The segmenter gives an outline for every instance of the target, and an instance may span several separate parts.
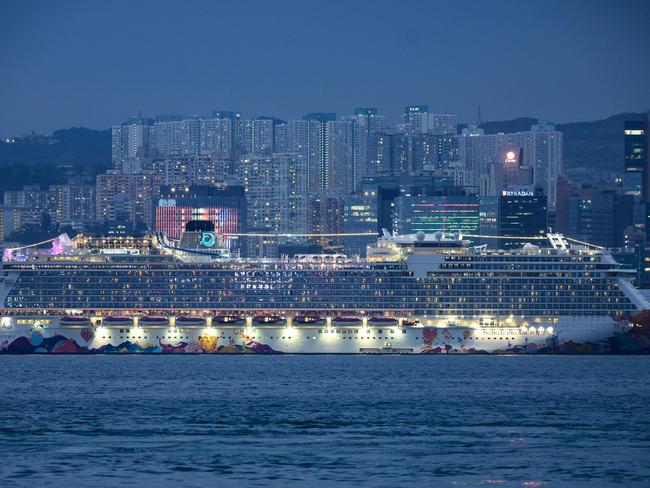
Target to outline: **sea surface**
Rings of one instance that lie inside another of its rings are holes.
[[[83,486],[104,487],[127,486],[383,487],[438,486],[560,487],[650,486],[650,357],[506,356],[502,357],[386,356],[247,356],[116,355],[112,356],[0,356],[0,486]]]

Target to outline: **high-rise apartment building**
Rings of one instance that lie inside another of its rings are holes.
[[[260,117],[251,121],[251,139],[250,153],[255,154],[263,154],[273,152],[274,148],[274,119],[267,117]]]
[[[324,248],[338,247],[343,245],[343,241],[342,237],[334,234],[339,234],[343,233],[344,218],[344,201],[345,197],[335,192],[325,191],[309,192],[308,201],[307,230],[309,234],[322,234],[309,239]]]
[[[274,126],[274,152],[282,153],[291,152],[290,147],[289,134],[289,130],[290,126],[287,122],[280,120],[276,120]]]
[[[247,223],[249,229],[267,232],[296,233],[304,233],[307,227],[307,181],[304,160],[301,155],[290,153],[277,153],[264,155],[246,155],[241,158],[242,179],[246,194],[247,206]]]
[[[402,117],[401,132],[411,135],[424,133],[435,135],[456,135],[458,122],[456,114],[450,114],[430,113],[428,105],[413,105],[405,107],[405,111]]]
[[[120,169],[124,161],[131,158],[144,157],[148,155],[150,134],[151,132],[150,128],[154,121],[149,118],[138,116],[129,118],[124,124],[112,127],[112,164],[115,169]]]
[[[460,161],[469,174],[472,185],[485,189],[483,178],[490,173],[490,165],[504,161],[508,152],[522,153],[522,163],[532,168],[534,185],[542,188],[544,192],[548,197],[548,204],[550,208],[555,208],[557,198],[556,191],[557,181],[562,172],[563,164],[563,135],[552,125],[542,121],[532,126],[530,131],[507,134],[485,134],[483,130],[472,125],[463,131],[458,137],[458,148]],[[503,188],[495,188],[493,194],[498,194]]]
[[[351,193],[360,186],[360,171],[356,164],[355,153],[355,123],[351,120],[340,120],[326,122],[326,163],[321,174],[321,189],[333,191],[343,194]]]
[[[54,203],[54,215],[51,216],[53,221],[63,224],[81,224],[93,222],[96,218],[96,187],[92,185],[75,184],[71,183],[62,185],[50,185],[49,190],[52,196]]]
[[[181,185],[185,186],[198,185],[213,185],[222,183],[228,180],[231,175],[231,161],[225,156],[182,156],[154,160],[145,168],[153,171],[161,176],[163,185]]]
[[[129,223],[134,227],[140,224],[145,224],[147,228],[152,229],[152,201],[160,195],[161,176],[152,172],[145,172],[138,174],[127,174],[114,170],[96,176],[96,208],[97,220],[103,223]]]
[[[233,149],[233,131],[232,120],[227,117],[221,117],[203,118],[197,115],[190,117],[185,117],[177,115],[159,115],[155,122],[151,119],[140,117],[129,119],[125,124],[112,127],[112,159],[114,169],[121,170],[124,164],[130,160],[136,159],[153,158],[213,156],[231,158]]]
[[[435,135],[456,135],[458,122],[457,119],[457,115],[453,114],[420,113],[414,116],[419,118],[419,124],[420,132]]]
[[[377,175],[378,173],[376,167],[373,163],[372,143],[375,135],[385,133],[387,129],[387,124],[386,117],[378,115],[377,109],[373,107],[363,107],[355,109],[354,116],[345,117],[344,120],[350,120],[354,122],[354,167],[353,171],[354,181],[354,190],[358,192],[360,183],[363,177]]]
[[[212,118],[223,121],[227,120],[229,122],[230,130],[230,142],[231,154],[228,156],[232,158],[236,155],[232,154],[238,151],[241,145],[241,133],[242,129],[241,114],[235,111],[212,111]]]
[[[336,121],[336,113],[319,113],[309,113],[303,116],[303,121],[308,122],[305,127],[306,129],[306,144],[307,158],[306,162],[308,177],[308,186],[310,190],[326,190],[330,189],[328,181],[329,179],[329,163],[330,151],[328,146],[329,142],[329,138],[328,123]],[[338,148],[334,151],[338,152]]]
[[[429,109],[428,105],[412,105],[406,106],[402,118],[401,131],[410,134],[423,132],[421,131],[422,114],[428,113]]]

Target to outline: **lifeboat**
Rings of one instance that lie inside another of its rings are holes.
[[[369,324],[378,325],[396,325],[398,322],[396,318],[390,317],[379,316],[377,317],[371,317],[368,321]]]
[[[80,326],[82,327],[90,325],[90,319],[86,317],[80,316],[64,316],[59,318],[59,324],[63,326]]]
[[[275,315],[261,315],[253,317],[253,322],[258,325],[280,325],[285,323],[287,321],[283,317]]]
[[[245,323],[245,318],[235,315],[229,315],[218,315],[213,318],[213,324],[217,323],[223,325],[240,325]]]
[[[298,315],[293,318],[292,321],[297,324],[304,325],[322,325],[325,323],[325,319],[323,317],[312,315]]]
[[[361,319],[359,317],[349,316],[340,316],[332,319],[332,323],[335,325],[350,325],[350,326],[354,325],[358,325],[361,323]]]
[[[119,316],[109,316],[102,319],[103,325],[110,326],[124,326],[128,327],[133,325],[133,319],[129,317]]]
[[[418,320],[404,319],[401,321],[402,326],[409,327],[413,327],[419,325],[419,321]]]
[[[167,326],[169,323],[169,318],[162,316],[143,316],[138,319],[138,324],[143,327]]]
[[[177,327],[190,326],[203,326],[207,323],[204,317],[198,316],[179,316],[175,318],[175,323]]]

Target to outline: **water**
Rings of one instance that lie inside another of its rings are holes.
[[[0,357],[0,486],[244,486],[305,487],[485,486],[521,487],[542,486],[650,486],[650,357],[552,357],[254,356],[8,356]]]

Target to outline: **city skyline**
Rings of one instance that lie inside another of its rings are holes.
[[[0,135],[19,135],[33,131],[41,133],[72,126],[106,128],[133,113],[200,113],[204,110],[231,109],[250,116],[269,115],[287,119],[296,118],[306,112],[325,111],[344,114],[356,106],[375,106],[395,125],[405,104],[426,103],[434,113],[457,113],[461,122],[475,122],[480,104],[484,120],[502,120],[526,115],[556,122],[593,120],[610,114],[650,109],[650,65],[629,46],[648,45],[650,35],[644,26],[650,10],[646,2],[627,1],[620,5],[592,1],[586,10],[579,2],[557,2],[520,9],[515,1],[471,5],[473,15],[467,16],[466,7],[443,3],[419,4],[409,3],[397,10],[384,3],[331,4],[313,7],[291,2],[278,4],[216,5],[198,2],[188,9],[160,2],[136,4],[8,3],[0,35],[7,40],[0,49],[6,71],[0,92]]]
[[[0,356],[3,362],[0,450],[3,479],[13,486],[196,486],[306,488],[467,486],[534,487],[624,486],[645,488],[650,477],[650,420],[645,416],[650,394],[650,0],[244,0],[0,0]]]

